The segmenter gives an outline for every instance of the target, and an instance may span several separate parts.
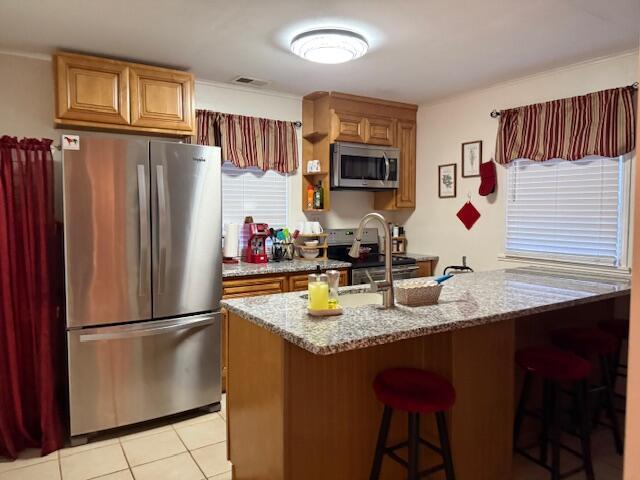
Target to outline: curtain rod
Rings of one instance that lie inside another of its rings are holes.
[[[490,112],[490,117],[494,118],[498,118],[500,115],[500,111],[498,111],[494,109],[494,110]],[[635,82],[628,87],[638,90],[639,83],[637,82]]]

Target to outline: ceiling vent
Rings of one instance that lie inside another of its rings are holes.
[[[256,87],[263,87],[270,82],[263,80],[250,77],[246,76],[239,76],[234,78],[232,82],[236,84],[241,85]]]

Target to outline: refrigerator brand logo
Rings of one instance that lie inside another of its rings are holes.
[[[199,162],[206,162],[206,159],[201,157],[193,157],[193,160]]]

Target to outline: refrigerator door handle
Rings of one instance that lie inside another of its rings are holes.
[[[213,324],[220,313],[201,315],[188,320],[165,320],[157,322],[153,322],[154,326],[146,327],[136,324],[114,328],[104,333],[87,333],[79,335],[79,341],[83,343],[99,341],[105,341],[141,337],[165,334],[179,330],[209,325]],[[93,330],[91,332],[98,332],[105,328]]]
[[[167,253],[167,207],[164,174],[164,167],[161,165],[156,165],[156,174],[158,205],[158,231],[159,249],[158,272],[158,282],[157,295],[163,295],[165,288],[165,284]]]
[[[138,195],[139,209],[139,267],[138,296],[145,296],[145,287],[148,276],[147,269],[147,264],[149,253],[149,238],[150,234],[149,223],[149,212],[145,173],[145,165],[138,164],[137,169]]]

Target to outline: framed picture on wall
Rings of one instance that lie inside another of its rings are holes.
[[[456,176],[457,172],[457,166],[454,162],[453,164],[447,164],[438,166],[439,198],[452,198],[456,197],[456,186],[457,180]]]
[[[462,143],[462,177],[476,177],[480,176],[480,165],[482,162],[482,140],[477,141]]]

